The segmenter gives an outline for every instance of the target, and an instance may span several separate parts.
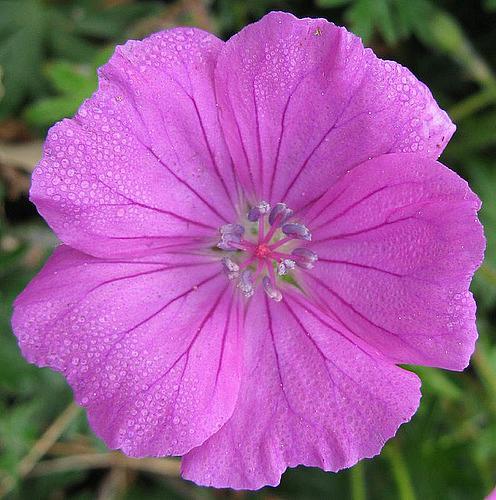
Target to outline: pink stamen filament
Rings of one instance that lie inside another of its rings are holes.
[[[278,258],[279,260],[288,259],[294,260],[299,256],[295,256],[287,253],[279,252],[271,252],[269,257],[270,257],[277,260]]]
[[[246,240],[240,240],[240,242],[236,242],[230,241],[229,244],[232,248],[234,248],[245,251],[257,249],[257,244],[255,244]]]
[[[271,262],[267,260],[266,264],[269,271],[270,278],[274,286],[275,286],[276,282],[276,277],[274,268]]]
[[[266,264],[266,261],[259,258],[257,268],[252,278],[253,283],[256,283],[256,281],[258,277],[261,273]]]
[[[258,244],[252,242],[244,239],[243,239],[239,242],[249,248],[254,249],[256,249],[258,245]]]
[[[262,243],[268,244],[279,227],[279,223],[282,217],[282,215],[277,215],[279,216],[276,216],[272,225],[264,240],[262,240]]]
[[[241,250],[246,251],[247,249],[247,248],[244,244],[238,243],[231,241],[230,240],[229,245],[230,247]]]
[[[253,255],[251,256],[240,264],[239,265],[239,269],[242,270],[249,266],[256,258],[256,255]]]
[[[259,241],[263,241],[264,237],[264,231],[265,219],[264,215],[261,215],[258,222],[258,233],[259,231],[258,237]]]
[[[288,236],[268,246],[271,250],[277,249],[279,247],[293,240],[294,238]]]

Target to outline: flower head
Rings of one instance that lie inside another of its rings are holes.
[[[73,388],[77,402],[87,409],[91,427],[109,445],[135,457],[181,455],[183,476],[205,486],[253,488],[277,484],[284,469],[300,464],[335,471],[374,455],[419,406],[418,376],[396,365],[409,363],[461,370],[467,365],[476,340],[475,304],[467,287],[483,255],[484,237],[476,215],[481,203],[463,180],[436,160],[455,130],[426,87],[401,65],[378,59],[356,36],[322,19],[299,19],[285,13],[271,13],[225,42],[198,29],[173,29],[118,47],[108,64],[101,68],[99,88],[72,119],[60,122],[49,131],[43,157],[33,175],[31,198],[63,243],[16,302],[13,323],[24,356],[31,362],[61,371]]]

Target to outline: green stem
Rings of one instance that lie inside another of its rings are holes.
[[[492,86],[480,91],[470,96],[451,107],[448,114],[455,122],[460,121],[476,113],[480,110],[489,105],[496,102],[496,87]]]
[[[431,13],[427,31],[429,35],[423,39],[425,43],[444,53],[456,61],[464,70],[471,79],[477,82],[484,88],[494,87],[496,79],[489,64],[477,53],[463,29],[461,25],[454,16],[448,12],[438,8],[434,8]]]
[[[496,400],[494,395],[496,394],[496,371],[491,362],[485,350],[485,345],[480,341],[478,347],[472,358],[474,367],[480,378],[485,386],[491,402],[491,408],[496,415]]]
[[[359,462],[350,470],[351,492],[351,496],[352,500],[366,500],[366,494],[365,471],[365,467],[363,462]]]
[[[397,441],[391,443],[386,449],[386,455],[389,460],[391,466],[391,470],[398,489],[398,498],[401,500],[415,500],[416,498],[411,479],[405,462]]]
[[[489,282],[492,286],[496,285],[496,270],[495,270],[487,264],[483,263],[478,271],[485,281]]]

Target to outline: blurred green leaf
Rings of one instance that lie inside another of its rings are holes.
[[[38,398],[12,406],[0,408],[2,415],[0,422],[0,441],[2,445],[0,456],[0,468],[14,474],[17,462],[25,454],[36,437],[37,430],[36,415],[42,403]]]
[[[128,26],[140,18],[145,17],[150,17],[159,13],[163,7],[159,1],[142,1],[140,2],[130,2],[112,5],[103,10],[89,7],[96,2],[88,2],[88,8],[82,9],[75,18],[75,32],[83,35],[100,38],[104,40],[121,38]]]
[[[345,14],[352,30],[363,38],[365,42],[370,42],[375,32],[379,33],[387,43],[393,45],[420,29],[428,22],[431,6],[430,0],[353,0],[345,3],[352,3]],[[323,5],[327,6],[327,0],[321,0]]]
[[[332,7],[336,7],[348,4],[353,0],[318,0],[317,2],[319,6],[325,8]]]
[[[73,94],[75,95],[69,96],[46,98],[41,99],[27,108],[25,112],[24,116],[28,123],[36,127],[47,127],[62,119],[73,115],[77,110],[83,98],[88,96],[86,94]]]
[[[432,8],[424,28],[416,32],[425,44],[449,56],[459,63],[470,78],[483,85],[495,85],[495,78],[493,72],[486,62],[478,53],[473,46],[457,19],[449,13],[440,9]]]
[[[496,119],[496,110],[488,112],[485,112],[466,119],[458,125],[458,129],[456,135],[456,139],[450,146],[450,155],[466,161],[483,151],[491,147],[496,146],[496,135],[495,131]]]
[[[422,367],[415,367],[411,369],[420,376],[424,385],[429,392],[447,400],[458,400],[463,397],[463,392],[449,377],[446,373],[436,368]]]
[[[354,3],[347,12],[346,15],[350,22],[353,31],[364,39],[364,41],[369,41],[372,37],[377,19],[374,13],[374,6],[375,0],[355,0]]]
[[[90,97],[97,87],[97,67],[107,61],[113,51],[113,47],[109,47],[98,52],[94,58],[93,64],[84,66],[64,61],[57,61],[47,66],[46,75],[52,87],[61,95],[43,98],[30,105],[26,110],[24,115],[28,123],[36,127],[47,127],[60,120],[74,115],[84,99]]]
[[[484,3],[484,5],[485,9],[490,10],[496,10],[496,0],[485,0]]]
[[[3,73],[4,96],[0,103],[0,120],[15,113],[26,100],[31,101],[48,97],[49,87],[47,80],[51,77],[43,69],[47,58],[63,59],[67,61],[86,63],[94,58],[97,50],[96,39],[103,41],[122,41],[126,39],[126,31],[141,18],[154,16],[164,8],[159,1],[127,2],[114,5],[110,3],[91,0],[83,0],[57,3],[46,0],[0,0],[0,67]],[[68,110],[74,108],[68,99],[60,101],[44,102],[39,111],[33,111],[32,121],[37,125],[48,124],[53,119],[66,115]],[[46,112],[50,119],[41,120],[41,114]],[[57,105],[61,108],[60,113],[55,112]]]
[[[53,85],[55,89],[62,93],[68,93],[76,91],[80,89],[87,90],[88,82],[93,83],[94,78],[92,74],[87,74],[90,72],[84,69],[84,67],[80,67],[65,61],[59,61],[48,65],[46,70],[46,74],[49,80]]]
[[[496,171],[493,166],[493,160],[485,161],[471,157],[469,160],[470,171],[470,175],[472,182],[472,187],[483,201],[481,210],[479,216],[484,228],[487,244],[484,263],[476,275],[473,285],[474,290],[477,294],[479,309],[482,305],[487,309],[491,308],[496,302],[496,198],[494,195],[494,191],[496,184]],[[471,137],[470,133],[467,140]]]
[[[4,72],[3,83],[6,92],[0,103],[0,120],[13,111],[28,97],[32,98],[41,94],[44,88],[44,81],[41,75],[44,36],[47,20],[45,13],[40,2],[36,0],[2,0],[1,4],[0,27],[0,65]]]

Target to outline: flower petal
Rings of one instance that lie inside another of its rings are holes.
[[[164,256],[129,260],[107,261],[88,256],[63,245],[57,249],[44,268],[15,302],[13,327],[24,356],[32,363],[53,368],[63,373],[73,388],[77,402],[87,408],[90,424],[97,434],[112,448],[120,448],[129,455],[136,456],[183,454],[206,439],[230,417],[238,394],[240,363],[239,335],[240,315],[239,305],[218,269],[219,264],[203,257]]]
[[[277,485],[284,469],[302,464],[333,471],[352,465],[362,458],[374,456],[402,423],[409,420],[417,408],[420,397],[420,382],[417,376],[386,361],[371,349],[367,351],[355,343],[339,325],[326,317],[305,299],[285,293],[283,301],[276,303],[260,295],[251,303],[246,322],[245,366],[238,401],[232,417],[222,428],[201,446],[192,450],[183,458],[182,473],[184,477],[202,485],[240,489],[255,489],[267,485]]]
[[[481,203],[465,181],[440,163],[411,154],[391,154],[366,162],[345,175],[307,214],[306,223],[311,227],[314,239],[311,247],[320,257],[312,271],[303,275],[307,290],[351,330],[396,362],[428,365],[460,370],[468,364],[477,335],[475,323],[475,303],[468,289],[473,274],[482,261],[485,242],[482,228],[476,216]]]
[[[298,19],[289,14],[278,12],[269,14],[258,22],[247,27],[228,41],[219,56],[215,76],[222,126],[241,181],[256,200],[281,201],[296,209],[319,197],[338,176],[366,159],[388,152],[418,151],[422,155],[437,158],[453,133],[455,128],[444,111],[439,108],[427,87],[416,79],[407,69],[395,63],[378,59],[370,49],[364,49],[358,37],[322,19]]]
[[[111,60],[100,69],[99,90],[81,108],[74,119],[61,121],[50,130],[42,159],[34,173],[31,198],[41,213],[64,243],[95,256],[110,256],[132,254],[145,250],[212,237],[218,226],[235,218],[231,195],[235,190],[232,175],[232,164],[219,126],[213,87],[213,73],[218,53],[224,43],[214,36],[196,29],[175,29],[155,34],[143,41],[131,41],[117,48]]]

